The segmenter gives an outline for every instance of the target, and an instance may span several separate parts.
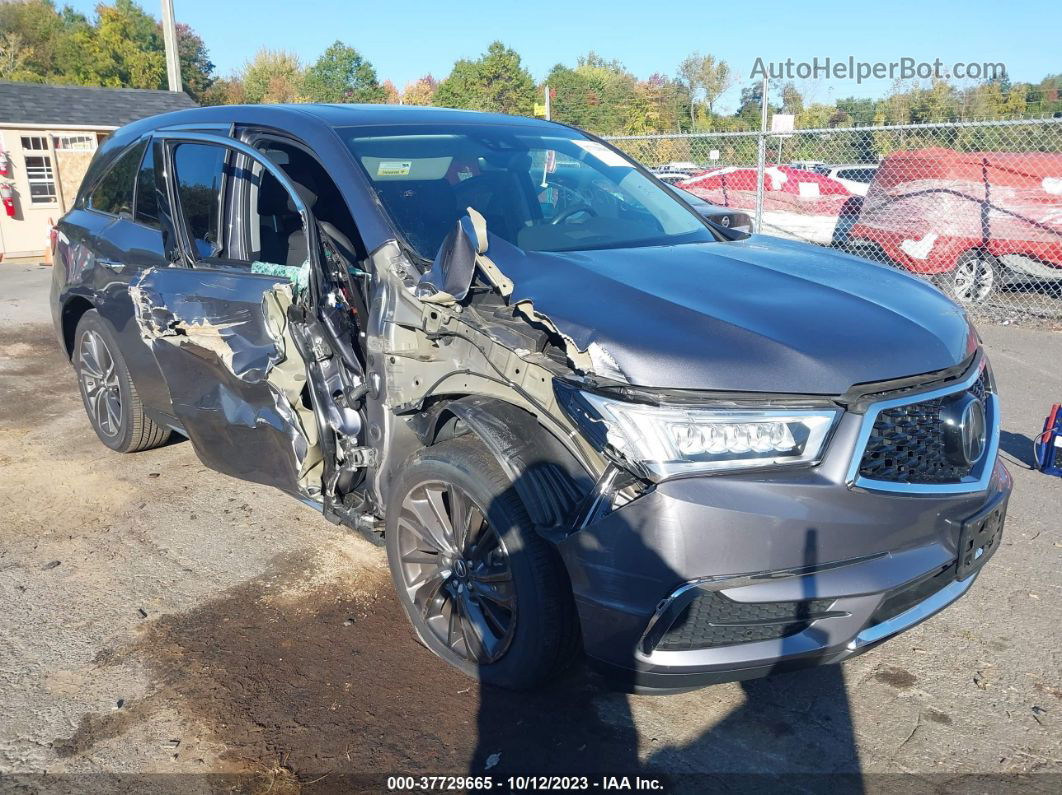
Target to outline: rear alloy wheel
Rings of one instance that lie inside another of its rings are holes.
[[[947,292],[963,305],[978,305],[986,302],[997,292],[999,279],[999,261],[992,255],[980,250],[971,250],[963,253],[959,258],[953,271],[945,277]]]
[[[121,397],[115,360],[107,345],[98,332],[89,328],[84,332],[78,347],[77,369],[86,403],[86,408],[95,428],[108,439],[117,437],[121,432],[123,415]]]
[[[82,316],[77,326],[72,359],[86,412],[93,428],[99,438],[107,447],[120,452],[133,452],[156,447],[168,441],[171,431],[156,424],[146,415],[114,335],[95,310],[90,310]]]
[[[390,493],[387,507],[385,540],[391,572],[399,597],[419,639],[435,654],[470,676],[494,685],[516,689],[530,688],[554,676],[571,661],[578,646],[578,627],[568,575],[555,549],[535,529],[515,489],[490,452],[473,436],[464,436],[423,449],[412,456]]]

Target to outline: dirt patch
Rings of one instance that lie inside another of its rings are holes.
[[[593,699],[602,692],[580,672],[544,692],[524,695],[483,687],[446,666],[415,641],[383,567],[365,568],[307,589],[300,584],[315,555],[287,555],[276,559],[270,572],[187,614],[169,615],[149,623],[137,644],[100,655],[96,663],[106,666],[136,661],[149,667],[154,690],[134,706],[83,718],[74,735],[54,742],[61,754],[85,753],[166,707],[203,726],[228,748],[220,759],[228,772],[244,771],[260,784],[286,770],[304,789],[394,774],[481,772],[504,773],[510,766],[521,771],[629,771],[637,768],[637,737],[628,715],[599,720]]]
[[[941,725],[950,726],[953,724],[952,718],[946,713],[934,708],[929,708],[924,714],[928,720]]]
[[[0,344],[0,421],[0,513],[20,516],[19,522],[5,525],[3,529],[23,535],[28,532],[43,534],[101,524],[122,509],[134,491],[129,485],[116,479],[113,467],[96,465],[97,461],[116,457],[99,444],[83,411],[77,385],[70,367],[46,327],[31,327],[4,331]],[[26,510],[32,504],[50,506],[47,512]]]
[[[904,669],[892,666],[886,666],[883,670],[876,672],[875,677],[878,681],[900,690],[905,690],[910,688],[918,681],[915,675]]]
[[[79,400],[76,381],[69,363],[61,352],[49,327],[35,326],[27,328],[4,329],[0,337],[0,391],[5,397],[0,403],[0,428],[24,428],[36,425],[69,410],[71,400]]]

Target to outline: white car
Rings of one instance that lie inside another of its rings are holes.
[[[822,165],[815,168],[815,172],[832,178],[843,184],[853,195],[866,196],[870,183],[873,179],[877,169],[878,164],[852,164],[848,165]]]

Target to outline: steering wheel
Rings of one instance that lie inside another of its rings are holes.
[[[589,205],[582,204],[574,206],[563,211],[553,218],[549,223],[553,225],[558,225],[566,222],[572,217],[580,213],[586,213],[593,217],[597,217],[598,213]]]

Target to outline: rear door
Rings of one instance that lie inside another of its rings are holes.
[[[181,259],[171,267],[147,270],[131,287],[140,333],[162,372],[175,413],[203,463],[215,470],[247,480],[275,486],[306,500],[320,501],[323,469],[319,429],[306,385],[306,365],[292,320],[309,302],[316,247],[316,228],[309,212],[284,173],[245,144],[207,133],[161,134],[161,154],[166,166],[168,198],[173,208]],[[266,236],[269,244],[252,251],[246,241]],[[265,225],[249,236],[247,224]]]
[[[90,239],[85,241],[93,256],[93,267],[86,270],[90,279],[91,301],[101,316],[109,322],[117,334],[124,359],[136,384],[139,396],[148,412],[160,420],[170,413],[167,392],[155,361],[142,344],[129,295],[129,285],[140,277],[145,269],[165,265],[167,260],[154,183],[154,159],[149,137],[145,137],[127,147],[101,177],[86,197],[82,206],[70,216],[79,220]]]

